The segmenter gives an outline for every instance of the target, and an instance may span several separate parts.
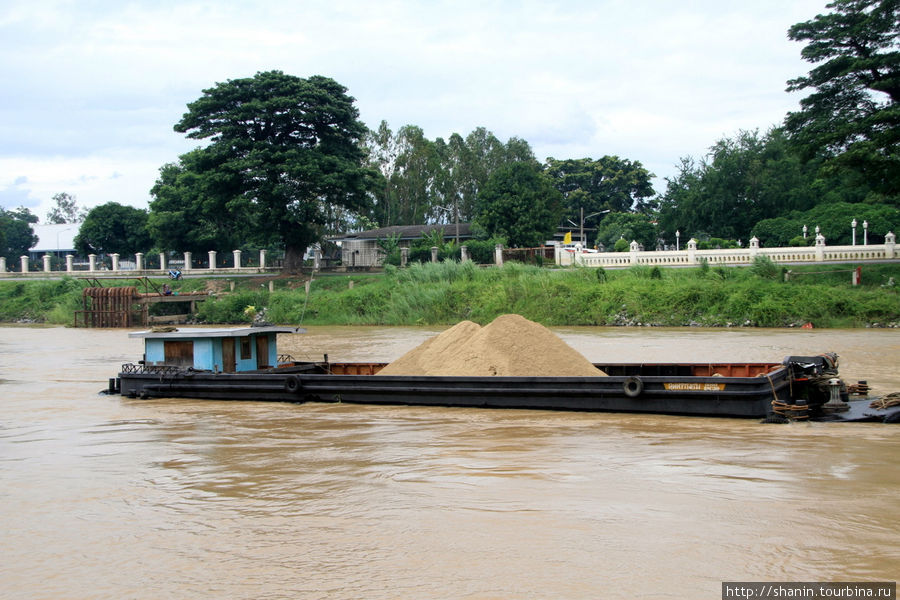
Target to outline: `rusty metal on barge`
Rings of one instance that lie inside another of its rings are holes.
[[[147,352],[142,363],[124,365],[117,378],[110,380],[109,391],[131,397],[176,397],[206,399],[297,402],[328,402],[621,412],[774,419],[859,420],[887,420],[900,416],[900,410],[875,410],[868,407],[868,400],[849,402],[848,387],[839,377],[837,355],[791,356],[778,363],[716,363],[596,364],[607,376],[589,377],[375,376],[385,363],[329,362],[327,356],[320,362],[299,362],[275,355],[275,335],[297,329],[274,327],[135,333],[130,335],[145,338]],[[196,342],[196,352],[190,352],[186,342]]]

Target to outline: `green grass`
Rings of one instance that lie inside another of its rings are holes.
[[[406,269],[388,267],[383,274],[316,274],[307,299],[302,278],[276,277],[272,293],[266,278],[237,278],[233,280],[188,279],[169,283],[177,293],[218,286],[215,296],[199,304],[197,319],[211,323],[247,323],[246,306],[265,307],[270,322],[296,324],[445,325],[468,319],[484,324],[505,313],[516,313],[550,326],[579,325],[741,326],[788,327],[811,322],[817,327],[862,327],[900,323],[900,293],[897,286],[884,286],[890,278],[900,282],[900,263],[864,265],[861,286],[852,287],[850,270],[856,265],[791,267],[791,280],[784,282],[784,268],[772,266],[656,269],[642,266],[607,271],[601,279],[593,268],[557,269],[510,263],[499,269],[449,262],[416,264]],[[60,281],[34,281],[0,280],[0,321],[28,320],[71,324],[73,311],[81,307],[81,291],[86,282],[65,278]],[[120,285],[134,285],[134,280],[121,280]]]

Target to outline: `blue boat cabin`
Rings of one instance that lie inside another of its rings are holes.
[[[130,333],[129,337],[144,338],[144,364],[148,366],[171,366],[226,373],[263,369],[277,366],[278,353],[276,339],[278,333],[297,333],[302,331],[295,327],[265,326],[221,329],[203,328],[182,328],[165,331],[145,331]]]

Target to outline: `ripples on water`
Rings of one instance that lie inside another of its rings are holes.
[[[512,598],[718,598],[721,580],[894,580],[899,570],[900,462],[896,427],[873,424],[798,424],[771,427],[741,420],[479,409],[209,402],[161,399],[142,401],[95,395],[120,364],[140,356],[140,343],[119,331],[0,328],[0,508],[3,518],[0,596],[30,598]],[[689,350],[701,360],[780,360],[782,355],[835,349],[874,386],[900,390],[892,365],[863,369],[866,356],[895,356],[900,344],[898,332],[815,332],[818,337],[790,337],[780,332],[641,331],[565,329],[560,334],[592,359],[673,360]],[[329,352],[333,359],[377,360],[395,358],[434,330],[313,328],[306,342],[310,353]]]

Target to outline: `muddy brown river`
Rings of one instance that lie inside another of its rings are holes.
[[[752,421],[661,416],[482,409],[128,399],[97,394],[122,363],[140,359],[141,340],[127,338],[125,330],[7,327],[0,328],[0,597],[29,599],[284,598],[298,599],[720,598],[722,581],[895,581],[900,573],[900,434],[899,425],[804,423],[765,425]],[[553,330],[592,361],[780,361],[785,355],[835,351],[841,356],[841,374],[851,382],[864,378],[877,393],[900,391],[900,330],[757,330],[562,328]],[[440,330],[417,328],[311,327],[305,336],[281,336],[281,345],[298,359],[391,360]]]

